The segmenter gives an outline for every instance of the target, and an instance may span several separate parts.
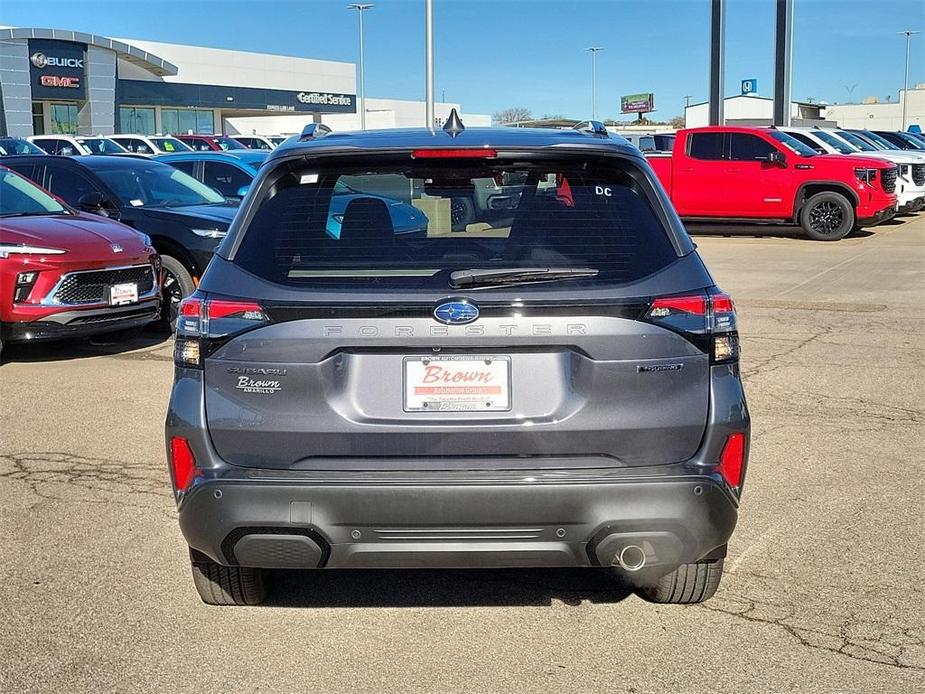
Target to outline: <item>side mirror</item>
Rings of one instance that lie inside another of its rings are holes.
[[[786,168],[787,164],[786,158],[782,152],[778,151],[774,151],[769,154],[767,161],[774,166],[778,166],[782,168]]]
[[[249,191],[250,185],[244,185],[239,188],[236,192],[236,197],[243,199]]]
[[[78,200],[78,206],[81,211],[100,214],[103,208],[104,200],[102,195],[100,192],[94,191],[82,195]]]

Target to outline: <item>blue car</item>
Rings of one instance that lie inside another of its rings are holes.
[[[213,152],[201,151],[157,156],[157,160],[179,169],[216,190],[228,199],[239,200],[244,197],[258,170],[268,156],[268,152],[256,150],[237,150],[225,152]],[[355,190],[339,180],[334,188],[330,204],[326,231],[332,238],[340,239],[342,218],[349,203],[359,198],[372,198],[382,200],[387,204],[395,234],[425,233],[429,220],[424,213],[413,206],[392,198],[370,194]]]

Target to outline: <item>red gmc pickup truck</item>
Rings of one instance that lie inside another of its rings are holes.
[[[670,197],[679,215],[689,221],[718,222],[746,222],[798,224],[811,239],[828,241],[841,239],[854,229],[879,223],[893,216],[896,206],[895,185],[897,172],[895,165],[880,159],[838,155],[821,155],[787,134],[774,129],[718,126],[678,131],[671,155],[650,155],[648,160]]]

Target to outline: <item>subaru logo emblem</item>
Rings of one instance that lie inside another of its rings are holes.
[[[477,319],[479,315],[479,310],[477,306],[464,299],[443,302],[435,308],[433,314],[436,320],[446,324],[458,325],[471,323]]]
[[[118,244],[114,243],[111,244],[111,249],[113,253],[119,253],[123,252],[123,248]]]

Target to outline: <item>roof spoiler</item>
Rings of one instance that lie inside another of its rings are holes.
[[[589,120],[576,124],[573,129],[584,134],[592,135],[600,137],[609,137],[609,133],[602,121]]]
[[[326,135],[332,132],[331,128],[321,123],[310,123],[304,127],[299,138],[299,141],[306,141],[325,136]]]

